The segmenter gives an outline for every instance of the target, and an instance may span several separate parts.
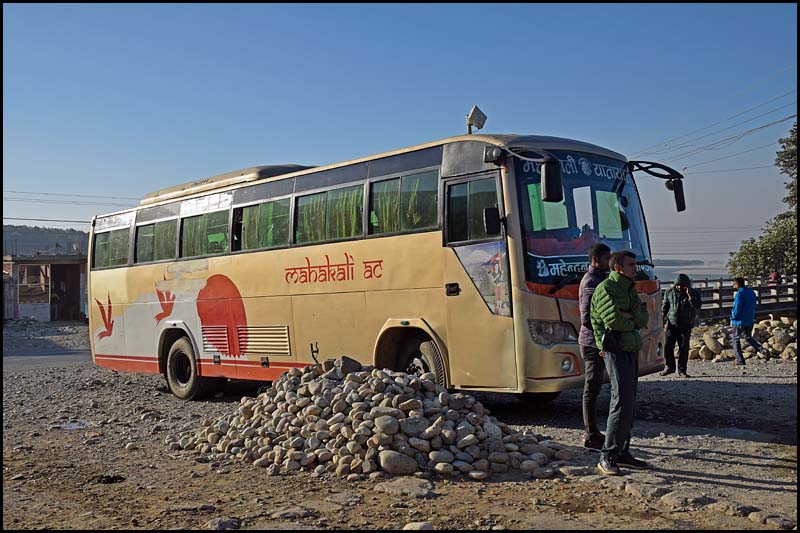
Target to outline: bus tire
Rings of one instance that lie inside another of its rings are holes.
[[[558,392],[523,393],[516,395],[519,400],[527,405],[536,406],[544,405],[556,399],[561,393],[560,391]]]
[[[420,343],[413,342],[407,347],[404,354],[400,359],[400,370],[409,374],[413,374],[420,375],[424,373],[431,372],[435,374],[435,383],[444,387],[446,386],[446,378],[443,360],[435,343],[431,339]]]
[[[170,391],[178,398],[188,401],[202,398],[210,392],[214,384],[213,380],[199,376],[196,358],[190,342],[185,336],[173,342],[167,358],[166,371],[167,380]]]

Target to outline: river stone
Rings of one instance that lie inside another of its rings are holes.
[[[716,355],[720,354],[724,349],[723,345],[719,343],[720,342],[709,333],[705,333],[703,337],[705,343],[708,348]]]
[[[388,435],[392,435],[398,432],[400,425],[397,419],[393,417],[389,416],[380,416],[374,420],[375,425],[375,429],[379,432]]]
[[[442,450],[437,450],[429,453],[429,458],[433,461],[437,463],[452,463],[454,459],[453,454],[448,451]]]
[[[483,425],[484,430],[490,437],[498,439],[502,439],[503,435],[502,431],[500,427],[486,420]]]
[[[434,530],[433,526],[428,522],[411,522],[403,526],[402,530]]]
[[[428,428],[429,422],[426,418],[406,418],[399,421],[399,430],[405,435],[409,437],[416,437]]]
[[[431,443],[427,440],[415,438],[416,437],[412,437],[408,439],[409,445],[414,448],[422,452],[428,454],[431,450]]]
[[[361,363],[347,356],[344,356],[335,360],[334,366],[340,370],[344,375],[354,372],[359,372],[362,367]]]
[[[705,345],[704,344],[701,348],[699,353],[700,357],[704,360],[709,361],[713,360],[716,354],[710,349]]]
[[[410,477],[404,477],[381,483],[375,486],[375,491],[394,495],[413,497],[416,498],[428,498],[434,495],[432,491],[433,486],[429,481]]]
[[[382,469],[391,474],[403,475],[412,474],[418,470],[417,462],[412,458],[404,454],[391,450],[384,450],[379,453],[379,463]]]
[[[478,481],[480,481],[484,480],[488,478],[488,474],[487,472],[479,471],[472,471],[468,473],[468,475],[471,479]]]

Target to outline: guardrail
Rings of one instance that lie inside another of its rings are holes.
[[[780,283],[769,282],[768,277],[746,278],[747,285],[757,294],[757,314],[760,316],[769,313],[790,312],[797,313],[797,275],[783,277]],[[721,319],[729,317],[733,305],[735,294],[733,287],[733,278],[720,278],[714,279],[692,279],[692,286],[701,293],[702,307],[698,318],[705,319]],[[662,290],[668,290],[672,288],[674,281],[661,281]]]

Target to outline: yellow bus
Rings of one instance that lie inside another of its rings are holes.
[[[577,290],[591,244],[602,240],[613,249],[632,249],[640,260],[636,285],[651,316],[640,357],[640,372],[645,375],[663,367],[659,282],[654,275],[644,214],[632,173],[640,170],[665,179],[683,210],[682,175],[660,164],[627,161],[623,155],[588,143],[555,137],[475,134],[454,137],[364,158],[320,167],[281,165],[249,168],[154,192],[142,198],[139,207],[93,218],[90,239],[89,293],[91,345],[94,364],[118,370],[163,374],[175,396],[188,400],[210,393],[227,378],[272,381],[286,370],[345,355],[380,368],[431,374],[447,388],[526,394],[542,400],[583,384],[583,363],[577,344],[579,321]]]

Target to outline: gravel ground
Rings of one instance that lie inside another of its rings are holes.
[[[56,528],[104,529],[221,528],[221,518],[242,529],[401,528],[409,522],[429,522],[437,529],[584,529],[771,529],[796,527],[797,471],[797,367],[795,361],[754,361],[742,370],[725,363],[689,361],[691,379],[649,376],[640,380],[633,451],[656,468],[611,479],[593,475],[597,454],[576,449],[576,458],[552,479],[530,479],[523,474],[497,475],[484,482],[433,477],[421,497],[385,493],[381,480],[348,481],[299,473],[268,477],[263,469],[240,463],[210,462],[188,451],[170,451],[164,443],[165,435],[199,427],[204,421],[237,410],[242,395],[255,395],[254,387],[230,383],[222,399],[185,403],[171,396],[160,376],[119,373],[84,363],[69,367],[17,369],[3,374],[3,529]],[[578,445],[581,436],[580,391],[567,391],[547,406],[528,406],[511,395],[477,395],[498,419],[520,430],[530,429],[568,447]],[[600,397],[600,420],[605,420],[609,395],[606,385]],[[8,338],[4,329],[4,355]]]

